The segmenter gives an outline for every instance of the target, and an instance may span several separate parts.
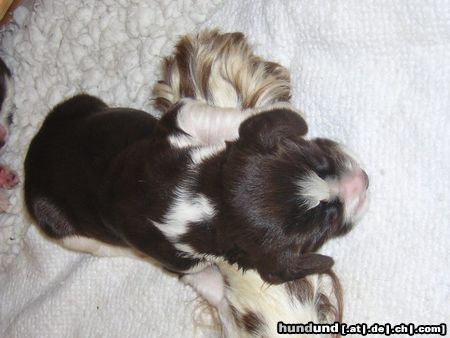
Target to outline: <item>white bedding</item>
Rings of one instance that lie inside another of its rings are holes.
[[[181,0],[177,1],[45,0],[32,15],[23,10],[16,15],[20,26],[1,34],[2,56],[14,73],[16,110],[9,146],[2,159],[20,172],[27,146],[49,108],[62,99],[80,91],[98,95],[111,104],[151,110],[150,92],[157,75],[160,57],[169,53],[177,36],[202,27],[220,27],[227,31],[242,30],[256,46],[257,52],[288,67],[294,84],[293,100],[298,108],[306,113],[312,135],[338,138],[360,155],[371,178],[371,205],[367,216],[351,234],[326,246],[323,250],[335,256],[337,271],[344,285],[346,302],[345,321],[350,323],[377,322],[429,324],[449,322],[450,314],[450,184],[450,4],[447,0],[426,2],[419,0],[380,1],[358,0],[269,1],[259,0],[233,1]],[[11,193],[12,208],[9,213],[0,215],[0,337],[190,337],[201,333],[201,328],[194,332],[193,312],[196,305],[194,292],[156,267],[124,258],[96,258],[66,251],[47,241],[38,233],[24,213],[20,187]]]

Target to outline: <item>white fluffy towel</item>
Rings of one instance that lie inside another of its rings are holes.
[[[18,171],[23,181],[22,164],[29,143],[49,109],[59,101],[81,91],[97,95],[110,104],[144,109],[154,114],[149,101],[151,88],[156,78],[161,57],[169,53],[177,36],[197,29],[218,27],[228,31],[243,31],[254,44],[258,54],[287,66],[291,72],[294,86],[293,101],[307,116],[312,136],[324,136],[340,140],[359,155],[370,177],[371,203],[368,214],[352,233],[327,245],[323,250],[333,256],[345,290],[345,322],[435,324],[448,322],[450,318],[450,158],[450,2],[446,0],[347,0],[225,1],[192,0],[162,1],[116,0],[43,0],[31,13],[22,8],[16,15],[16,26],[1,33],[1,55],[13,72],[15,87],[15,116],[8,147],[1,159]],[[45,240],[36,230],[24,211],[20,187],[11,193],[12,209],[0,217],[0,337],[166,337],[219,336],[214,330],[195,326],[193,316],[196,306],[195,293],[155,266],[125,258],[97,258],[67,251]]]

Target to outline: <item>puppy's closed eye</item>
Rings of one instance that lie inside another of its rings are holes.
[[[339,221],[340,216],[340,212],[339,207],[336,203],[326,203],[326,205],[324,209],[325,215],[325,222],[331,226],[336,226]]]
[[[319,177],[323,179],[324,178],[330,175],[334,170],[333,166],[330,160],[324,156],[320,156],[312,161],[312,167]]]

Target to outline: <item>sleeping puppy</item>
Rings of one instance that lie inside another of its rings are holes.
[[[25,202],[30,213],[44,232],[68,248],[100,255],[129,255],[154,258],[169,270],[187,273],[201,270],[218,256],[245,269],[256,269],[264,280],[270,283],[279,283],[330,270],[333,263],[331,258],[314,252],[327,240],[348,232],[363,209],[368,181],[367,177],[354,160],[335,143],[325,139],[306,140],[307,127],[304,119],[287,104],[263,100],[264,105],[242,111],[237,109],[218,109],[187,98],[173,105],[159,121],[144,112],[123,108],[110,108],[99,99],[85,95],[79,95],[60,104],[52,110],[31,143],[25,162]]]
[[[188,135],[183,135],[178,144],[180,148],[198,145],[216,145],[226,141],[228,155],[223,173],[225,205],[234,211],[229,214],[229,221],[225,231],[219,234],[221,246],[225,248],[224,255],[228,262],[237,263],[243,269],[256,268],[264,280],[271,283],[277,283],[324,271],[333,265],[332,258],[314,253],[329,239],[347,233],[360,218],[365,208],[368,178],[355,159],[340,145],[333,141],[321,138],[306,139],[307,126],[303,117],[290,106],[290,84],[288,72],[284,67],[255,56],[242,33],[228,33],[222,34],[217,31],[206,31],[195,35],[188,35],[181,38],[172,56],[166,58],[163,63],[163,79],[154,86],[154,98],[156,106],[165,111],[178,102],[187,102],[192,109],[181,109],[178,115],[178,125]]]
[[[260,148],[241,156],[241,161],[248,164],[248,171],[242,171],[242,183],[234,189],[258,191],[260,185],[264,192],[240,200],[246,226],[239,244],[244,249],[264,252],[283,242],[287,245],[290,241],[284,234],[289,232],[299,246],[304,260],[327,239],[340,232],[345,233],[363,212],[368,179],[356,163],[340,146],[329,140],[302,141],[300,125],[290,131],[291,122],[286,119],[282,130],[270,143],[263,137],[258,140]],[[288,73],[282,66],[264,60],[254,55],[242,33],[220,33],[216,31],[206,31],[194,36],[188,35],[181,38],[172,56],[166,58],[163,63],[163,78],[154,88],[155,104],[164,111],[187,95],[197,100],[197,108],[180,113],[179,120],[185,131],[198,123],[205,126],[203,133],[190,135],[181,146],[188,146],[192,143],[213,144],[222,140],[232,141],[243,137],[237,131],[245,117],[262,111],[261,119],[266,121],[266,132],[277,132],[277,118],[285,119],[284,110],[293,111],[288,102],[290,98],[290,85]],[[310,275],[278,285],[267,285],[267,276],[252,270],[241,269],[240,265],[217,259],[216,264],[194,274],[183,275],[182,280],[193,288],[218,311],[223,337],[278,337],[284,332],[279,323],[333,323],[342,321],[343,311],[342,289],[338,278],[331,269],[310,271],[323,273]],[[262,214],[281,217],[276,210],[282,210],[288,216],[281,222],[277,219],[273,223],[282,229],[277,238],[265,223],[259,223],[259,229],[252,221]],[[272,114],[273,120],[268,119],[264,106],[282,107],[280,116]],[[335,331],[320,336],[340,337]],[[263,242],[259,248],[247,239]],[[287,208],[278,207],[284,199]],[[249,136],[249,143],[259,134]],[[296,336],[311,336],[311,334],[301,334]],[[286,263],[279,259],[280,266]]]
[[[180,128],[187,117],[198,113],[217,117],[216,111],[198,110],[198,102],[186,100],[176,105],[159,120],[144,112],[123,108],[110,108],[99,99],[86,95],[79,95],[60,104],[51,111],[31,143],[25,161],[25,201],[29,211],[44,232],[68,248],[103,255],[131,255],[154,258],[170,271],[191,272],[202,268],[217,256],[245,268],[257,269],[266,281],[276,283],[327,270],[333,263],[332,259],[312,252],[326,239],[347,232],[355,212],[344,214],[345,204],[330,194],[312,206],[319,175],[314,175],[303,160],[311,145],[301,137],[306,130],[305,122],[299,114],[284,108],[269,108],[263,112],[249,110],[237,116],[244,120],[239,126],[237,140],[209,145],[193,144],[204,135],[203,125],[196,129],[191,125],[188,134]],[[313,158],[327,155],[322,148],[329,141],[315,140]],[[362,179],[357,167],[346,179],[352,181]],[[342,165],[350,163],[348,157],[341,157]]]

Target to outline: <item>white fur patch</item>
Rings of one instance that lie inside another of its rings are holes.
[[[82,236],[70,236],[66,237],[59,241],[61,245],[67,249],[74,251],[89,253],[96,256],[103,257],[117,257],[115,256],[124,257],[138,257],[133,251],[132,249],[128,248],[110,245],[94,239]]]
[[[95,239],[82,236],[69,236],[56,241],[59,244],[68,250],[86,253],[99,257],[125,257],[156,265],[160,265],[160,262],[131,247],[124,247],[116,246],[104,243]]]
[[[180,149],[185,148],[191,147],[198,146],[200,143],[192,137],[188,135],[181,134],[177,134],[175,135],[171,135],[168,137],[169,143],[170,143],[172,147]]]
[[[196,148],[191,151],[191,159],[194,165],[195,164],[200,164],[206,159],[211,157],[225,149],[226,146],[225,143],[221,143],[213,145]]]
[[[360,220],[367,210],[369,202],[369,193],[366,189],[366,191],[361,192],[361,194],[353,196],[353,198],[342,199],[345,205],[344,212],[344,218],[346,222],[351,223],[356,223]],[[341,144],[338,145],[338,150],[345,155],[344,165],[348,173],[352,173],[359,169],[362,162],[358,155],[345,146]]]
[[[185,243],[173,243],[174,247],[178,250],[189,254],[189,256],[196,256],[197,254],[196,250],[190,245]],[[198,258],[202,258],[202,256],[200,254]]]
[[[297,184],[299,188],[299,194],[308,209],[311,209],[317,206],[321,201],[325,201],[330,199],[334,190],[329,183],[325,180],[321,178],[314,172],[310,172],[307,176],[298,181]]]
[[[184,104],[181,108],[177,116],[177,123],[178,127],[190,135],[196,140],[203,144],[212,144],[235,140],[239,136],[238,132],[241,122],[254,113],[254,110],[240,110],[233,108],[225,108],[213,107],[198,101],[190,99],[183,99]]]
[[[182,281],[186,284],[189,285],[211,304],[213,306],[218,307],[224,296],[224,283],[222,275],[216,265],[212,265],[194,274],[189,274],[182,277]]]
[[[161,223],[153,221],[153,223],[168,239],[174,243],[177,243],[179,237],[185,234],[188,230],[188,224],[195,222],[205,221],[215,216],[215,210],[212,204],[204,194],[193,194],[185,188],[179,187],[176,191],[176,196],[168,212],[164,217],[164,221]]]
[[[369,195],[367,191],[361,195],[354,198],[348,201],[345,201],[344,216],[345,222],[352,223],[358,223],[366,212],[368,208],[369,202]]]
[[[216,144],[228,141],[236,140],[239,136],[239,128],[242,122],[252,116],[260,113],[277,109],[285,109],[290,110],[304,117],[302,113],[294,109],[289,103],[281,102],[252,109],[241,110],[234,108],[228,108],[214,107],[199,101],[188,99],[183,99],[184,104],[178,113],[177,118],[177,123],[178,127],[187,133],[193,138],[186,143],[199,144]]]

